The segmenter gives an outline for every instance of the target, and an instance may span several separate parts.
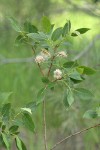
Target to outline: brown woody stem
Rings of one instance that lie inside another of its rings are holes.
[[[47,145],[47,139],[46,126],[46,105],[45,107],[46,103],[44,98],[43,105],[43,121],[44,133],[44,140],[45,150],[48,150]]]
[[[86,128],[77,132],[66,137],[55,144],[50,150],[53,150],[54,149],[59,145],[65,141],[66,141],[72,137],[80,134],[93,128],[99,127],[100,125],[100,124],[96,124],[96,125]]]

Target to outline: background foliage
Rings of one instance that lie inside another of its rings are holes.
[[[0,34],[1,32],[0,41],[0,92],[13,92],[9,98],[9,102],[12,102],[13,107],[21,107],[28,102],[36,99],[36,94],[39,88],[43,86],[37,74],[39,73],[33,62],[27,63],[8,63],[10,58],[23,58],[32,57],[33,53],[29,46],[23,45],[19,47],[14,44],[14,40],[17,35],[13,30],[8,20],[8,16],[12,16],[16,18],[21,24],[26,20],[30,20],[34,24],[39,26],[40,21],[41,17],[44,14],[49,16],[52,22],[56,23],[56,27],[64,25],[66,19],[70,19],[72,23],[72,30],[73,32],[76,28],[83,27],[91,28],[92,29],[80,38],[74,39],[69,39],[70,43],[68,46],[67,50],[70,58],[73,59],[77,56],[82,52],[86,50],[86,52],[80,58],[80,63],[89,66],[96,68],[98,70],[96,74],[85,81],[84,86],[85,86],[92,90],[96,97],[88,101],[82,101],[76,97],[76,102],[71,110],[68,112],[58,103],[58,99],[60,102],[59,88],[57,91],[56,99],[50,98],[55,102],[47,104],[47,126],[49,133],[48,139],[50,142],[50,146],[52,143],[52,141],[56,141],[62,137],[86,126],[91,125],[100,121],[99,119],[94,120],[90,120],[82,118],[84,112],[90,108],[95,108],[99,105],[100,101],[99,99],[100,95],[99,88],[100,90],[100,68],[100,31],[99,27],[100,21],[100,4],[99,0],[93,0],[83,1],[77,0],[73,1],[65,0],[66,1],[60,0],[42,0],[44,1],[36,0],[38,1],[32,0],[27,1],[25,0],[20,0],[15,1],[11,0],[0,0]],[[64,143],[60,148],[56,150],[64,150],[67,148],[73,150],[78,150],[82,149],[89,150],[100,149],[100,133],[99,129],[94,129],[89,132],[76,138],[71,139],[68,143]],[[38,150],[43,144],[42,136],[36,135],[35,136],[27,131],[23,131],[22,138],[26,141],[27,145],[30,145],[29,149],[31,150],[33,147]],[[36,127],[39,131],[40,135],[42,135],[42,109],[41,105],[35,113],[34,111],[33,117],[37,123]],[[3,99],[1,96],[0,98],[1,102]],[[41,142],[37,143],[39,139]],[[52,95],[48,95],[49,97]],[[13,147],[14,150],[14,144]]]

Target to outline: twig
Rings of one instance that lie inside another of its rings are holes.
[[[72,137],[80,134],[93,128],[99,127],[100,125],[100,124],[96,124],[96,125],[89,127],[77,132],[66,137],[55,144],[50,150],[53,150],[54,149],[59,145],[65,141],[66,141]]]
[[[22,58],[6,58],[2,56],[0,59],[0,63],[1,65],[5,64],[16,63],[29,63],[34,62],[34,57]],[[91,50],[92,47],[96,41],[100,39],[100,34],[98,34],[98,36],[97,34],[85,49],[84,49],[76,56],[75,57],[73,60],[76,60],[80,58],[84,55],[90,50]],[[52,69],[52,66],[51,67]]]
[[[48,73],[48,78],[52,67],[55,56],[53,56],[51,62]]]
[[[44,133],[44,140],[45,150],[48,150],[47,145],[47,140],[46,127],[46,112],[45,108],[46,110],[45,103],[46,103],[44,98],[43,105],[43,121]]]
[[[42,75],[44,76],[44,74],[41,67],[39,63],[37,63],[38,66]],[[36,57],[36,53],[34,47],[32,47],[32,49]]]
[[[37,63],[38,66],[42,75],[44,76],[44,74],[39,63]]]
[[[48,71],[48,75],[47,76],[49,77],[50,72],[53,65],[53,62],[55,58],[55,52],[58,46],[57,44],[54,48],[54,54],[51,59],[51,63]]]

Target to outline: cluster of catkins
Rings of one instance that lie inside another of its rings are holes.
[[[40,64],[49,59],[50,57],[51,59],[51,54],[46,50],[42,50],[39,55],[36,56],[35,61],[36,63]],[[54,69],[54,78],[58,80],[62,78],[62,71],[60,69],[56,69],[55,71]],[[65,51],[61,51],[57,53],[56,52],[56,57],[62,57],[66,58],[67,57],[67,53],[66,55]]]

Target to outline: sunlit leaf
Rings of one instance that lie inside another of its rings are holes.
[[[22,143],[19,137],[17,135],[15,139],[15,140],[17,148],[19,149],[17,150],[23,150],[22,147]]]
[[[30,108],[21,108],[21,110],[25,111],[31,114],[32,114],[32,112]]]
[[[65,35],[69,33],[71,28],[71,23],[69,19],[68,21],[64,26],[62,30],[62,36],[67,36]]]
[[[43,16],[42,21],[42,26],[44,31],[48,33],[51,31],[51,24],[49,19],[45,16]]]
[[[90,75],[92,75],[96,73],[96,72],[97,71],[92,68],[85,66],[80,66],[79,68],[83,69],[83,74]]]
[[[62,34],[62,27],[58,27],[60,28],[55,29],[52,35],[51,39],[54,41],[58,40]]]
[[[91,29],[88,28],[81,28],[76,30],[70,35],[73,36],[78,36],[77,32],[78,33],[83,34],[87,32],[87,31]]]
[[[10,145],[6,135],[7,134],[1,133],[3,141],[4,142],[7,149],[8,150],[10,150]]]

